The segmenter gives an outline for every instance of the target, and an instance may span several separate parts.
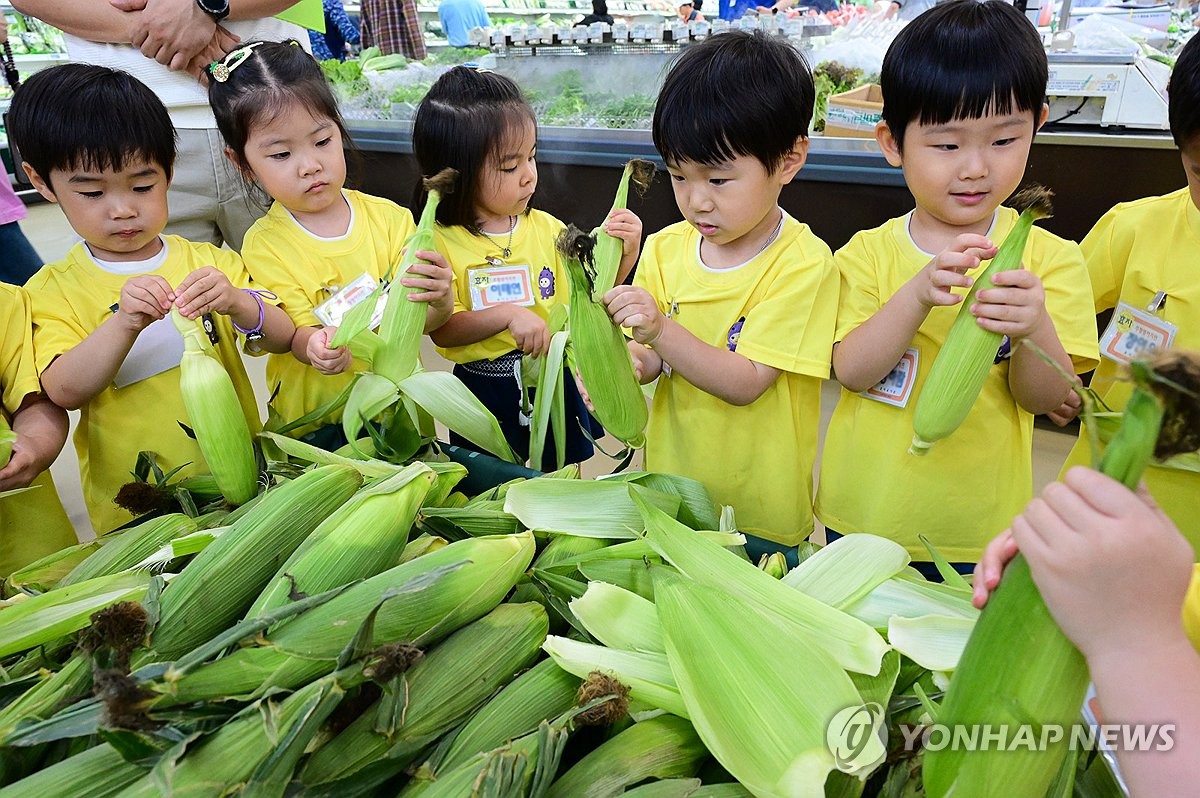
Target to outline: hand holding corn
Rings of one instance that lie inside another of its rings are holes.
[[[973,234],[964,234],[957,237],[952,244],[932,259],[923,270],[911,279],[906,287],[915,294],[916,301],[926,309],[957,304],[962,301],[962,295],[952,293],[951,288],[970,288],[975,281],[965,273],[978,267],[982,261],[994,257],[997,247],[985,236]]]
[[[622,241],[622,255],[621,262],[616,281],[620,284],[631,270],[637,259],[640,249],[643,226],[639,217],[627,208],[619,208],[611,211],[603,226],[604,232]]]
[[[660,337],[667,320],[654,299],[646,290],[638,287],[618,285],[606,293],[603,299],[606,308],[615,323],[632,331],[634,340],[643,345],[651,345]]]
[[[337,327],[326,327],[318,330],[309,337],[306,347],[306,355],[310,364],[322,374],[330,375],[342,373],[349,369],[352,362],[352,357],[348,346],[332,347],[330,343],[337,331]]]
[[[987,330],[1005,335],[1015,341],[1035,335],[1050,320],[1045,307],[1045,292],[1040,278],[1031,272],[1020,268],[996,273],[992,279],[993,287],[978,292],[971,310],[978,320],[979,326]]]
[[[125,328],[137,333],[144,329],[152,323],[165,317],[175,300],[175,293],[164,279],[157,275],[138,275],[128,280],[122,287],[117,317]]]
[[[0,492],[26,487],[55,460],[65,442],[68,429],[66,413],[44,397],[30,395],[14,415],[11,433],[4,419],[0,417],[0,473]],[[5,456],[2,441],[11,439],[11,453]]]
[[[453,296],[451,289],[453,271],[443,255],[435,250],[421,250],[414,253],[419,260],[411,266],[400,280],[401,285],[419,290],[407,295],[408,301],[429,303],[424,332],[432,331],[443,325],[453,312]]]
[[[214,267],[208,266],[196,270],[187,275],[175,291],[174,303],[185,318],[194,320],[204,313],[215,312],[231,317],[243,327],[256,327],[258,320],[258,305],[248,294],[234,287],[225,274]]]

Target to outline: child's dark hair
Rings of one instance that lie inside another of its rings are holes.
[[[712,37],[684,51],[671,66],[657,99],[652,124],[654,144],[667,164],[690,162],[712,165],[740,156],[753,156],[773,172],[794,147],[797,139],[808,135],[808,124],[812,117],[815,92],[811,72],[802,55],[785,40],[758,32],[733,31]]]
[[[262,120],[270,120],[294,103],[300,103],[315,117],[328,118],[338,127],[344,146],[350,146],[351,139],[340,113],[336,99],[317,61],[293,39],[280,42],[248,42],[231,49],[223,61],[209,66],[209,100],[220,132],[241,168],[246,169],[245,146],[254,126]]]
[[[8,117],[9,132],[24,161],[49,185],[51,171],[89,169],[121,171],[129,163],[142,160],[160,165],[170,179],[176,154],[176,134],[167,111],[160,99],[144,84],[127,73],[102,66],[79,64],[65,64],[41,71],[31,76],[14,95]]]
[[[1200,36],[1193,36],[1181,51],[1173,68],[1168,87],[1168,111],[1170,128],[1176,147],[1185,147],[1200,140]]]
[[[1036,29],[1022,13],[1006,0],[952,0],[922,13],[906,26],[889,46],[883,62],[880,81],[884,102],[882,117],[900,147],[908,124],[943,125],[955,119],[976,119],[992,113],[1030,112],[1037,118],[1045,101],[1048,67],[1044,48]]]
[[[499,74],[460,66],[448,71],[435,82],[419,105],[414,119],[413,148],[420,172],[427,178],[448,167],[458,171],[459,181],[454,193],[442,197],[435,218],[440,225],[464,226],[472,230],[476,228],[475,208],[483,170],[489,158],[497,157],[509,136],[529,125],[536,127],[534,112],[513,80]],[[425,194],[418,184],[413,213],[419,214],[424,206]]]

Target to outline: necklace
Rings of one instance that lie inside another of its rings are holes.
[[[517,216],[509,216],[510,225],[510,229],[508,232],[508,237],[506,246],[502,250],[503,257],[506,259],[510,257],[512,252],[512,244],[517,220]]]

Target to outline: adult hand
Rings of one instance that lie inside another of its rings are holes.
[[[146,56],[173,70],[182,71],[189,68],[192,61],[213,42],[217,24],[194,0],[110,0],[111,5],[121,11],[135,12],[130,33],[130,42]]]
[[[223,27],[218,25],[209,44],[186,65],[185,70],[207,88],[208,82],[208,66],[214,62],[222,61],[228,52],[241,41],[240,37],[230,32]]]

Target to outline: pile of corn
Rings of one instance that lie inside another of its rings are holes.
[[[466,469],[454,463],[417,461],[404,465],[325,452],[292,441],[290,460],[268,463],[268,489],[236,510],[210,506],[151,519],[37,562],[8,578],[0,619],[0,796],[304,795],[503,796],[772,796],[920,794],[921,752],[905,751],[898,725],[928,723],[977,617],[963,584],[929,584],[910,569],[904,549],[884,539],[854,534],[807,555],[792,571],[777,557],[748,562],[731,511],[719,513],[698,483],[661,473],[636,473],[587,482],[573,469],[504,484],[471,498],[455,490]],[[826,742],[831,719],[841,709],[865,704],[882,708],[863,754],[847,767]]]

